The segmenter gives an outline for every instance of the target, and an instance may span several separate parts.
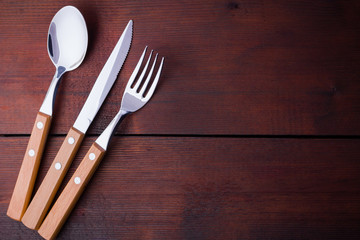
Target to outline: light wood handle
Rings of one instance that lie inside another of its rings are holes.
[[[37,115],[31,134],[24,157],[13,192],[7,212],[7,215],[15,220],[20,221],[29,203],[32,193],[38,170],[41,158],[44,148],[46,140],[49,130],[51,122],[51,116],[47,115],[43,113],[39,112]]]
[[[91,147],[75,172],[60,195],[43,222],[38,231],[41,236],[46,239],[54,239],[58,233],[68,217],[83,191],[88,182],[91,178],[96,169],[100,162],[105,152],[100,146],[94,143]]]
[[[38,229],[47,212],[64,177],[82,141],[84,134],[74,128],[71,128],[68,133],[57,154],[46,175],[41,184],[24,215],[21,220],[26,227],[33,229]]]

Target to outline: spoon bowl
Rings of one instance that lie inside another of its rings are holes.
[[[88,35],[85,21],[79,10],[72,6],[66,6],[61,9],[53,18],[49,28],[48,39],[48,52],[49,56],[56,68],[62,67],[65,68],[65,71],[70,71],[76,69],[80,65],[84,58],[87,49],[88,41]]]
[[[49,56],[56,68],[56,71],[40,110],[41,112],[51,116],[52,114],[56,90],[62,75],[66,72],[76,69],[82,62],[85,56],[88,44],[88,35],[85,21],[82,15],[78,9],[72,6],[65,6],[57,12],[53,18],[49,27],[47,43],[47,48]]]

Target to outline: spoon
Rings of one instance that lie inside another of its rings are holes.
[[[65,6],[56,13],[52,20],[49,28],[47,46],[49,56],[56,68],[55,73],[39,112],[38,113],[31,134],[25,154],[16,183],[8,209],[7,215],[15,220],[20,221],[29,203],[39,166],[42,153],[43,152],[51,121],[57,88],[61,78],[64,73],[75,69],[82,63],[86,53],[88,42],[88,35],[85,21],[82,15],[78,9],[72,6]]]

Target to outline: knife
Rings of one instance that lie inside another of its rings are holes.
[[[97,113],[107,95],[116,79],[119,72],[125,60],[131,44],[133,21],[130,20],[115,47],[99,75],[87,99],[74,124],[70,129],[56,156],[39,188],[31,202],[22,219],[23,224],[29,228],[34,229],[38,229],[47,212],[54,197],[78,149],[86,132]]]

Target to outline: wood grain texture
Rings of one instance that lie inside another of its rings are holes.
[[[39,234],[46,239],[55,239],[62,227],[66,221],[77,202],[91,178],[95,172],[105,153],[105,150],[95,143],[93,143],[89,150],[68,182],[51,209],[50,210],[40,227],[38,231]]]
[[[65,74],[59,88],[50,135],[34,190],[37,190],[58,150],[67,131],[73,124],[97,77],[128,21],[134,19],[134,35],[131,49],[117,80],[94,121],[64,181],[66,183],[95,139],[105,128],[119,109],[122,92],[146,44],[166,58],[162,76],[150,103],[138,112],[124,120],[105,158],[59,234],[59,239],[311,239],[360,239],[360,152],[359,147],[360,121],[360,2],[355,0],[343,1],[278,0],[274,1],[255,0],[233,1],[216,0],[182,1],[98,1],[92,0],[60,1],[49,0],[19,1],[1,0],[0,6],[0,183],[0,238],[17,239],[41,239],[38,233],[7,217],[6,212],[33,123],[31,119],[39,110],[55,70],[46,52],[46,36],[51,19],[60,8],[69,4],[76,6],[83,14],[89,31],[89,46],[84,62],[77,70]]]
[[[0,65],[0,134],[29,134],[32,122],[27,118],[38,111],[55,70],[46,52],[46,34],[53,15],[64,5],[72,4],[79,8],[87,22],[89,34],[89,48],[83,64],[75,71],[66,74],[61,84],[56,105],[52,132],[64,134],[73,123],[101,69],[129,19],[134,19],[134,35],[131,50],[118,79],[89,131],[93,134],[99,134],[111,120],[119,108],[124,85],[129,77],[145,45],[149,45],[167,59],[159,86],[150,104],[135,115],[125,120],[125,127],[119,129],[117,133],[142,134],[216,134],[261,135],[266,134],[303,135],[358,135],[360,131],[360,80],[360,30],[359,1],[284,1],[247,0],[243,1],[204,0],[200,1],[103,1],[87,0],[72,2],[35,0],[37,1],[0,1],[0,43],[2,55]]]
[[[358,176],[360,169],[360,159],[359,140],[335,139],[276,139],[208,138],[148,137],[115,137],[109,150],[59,235],[59,239],[267,239],[358,239],[360,235],[359,225],[360,209],[360,180]],[[0,138],[0,147],[7,153],[0,156],[0,181],[2,182],[0,194],[0,211],[5,213],[12,190],[11,178],[15,181],[20,162],[16,161],[18,150],[26,148],[26,138]],[[0,218],[1,225],[0,234],[11,239],[40,239],[37,234],[2,214]],[[39,181],[44,177],[45,173],[62,141],[62,137],[52,137],[40,168]],[[67,182],[96,138],[86,138],[63,183]]]
[[[36,192],[28,207],[25,212],[21,220],[23,224],[29,228],[34,229],[38,229],[48,210],[74,158],[79,148],[84,137],[84,134],[72,127],[69,131],[57,153],[51,165],[48,169],[47,173],[41,184],[39,188]]]
[[[38,170],[45,145],[49,130],[51,122],[51,116],[39,112],[36,117],[34,125],[25,151],[23,160],[18,175],[9,206],[7,212],[8,216],[15,220],[20,221],[30,201]]]

